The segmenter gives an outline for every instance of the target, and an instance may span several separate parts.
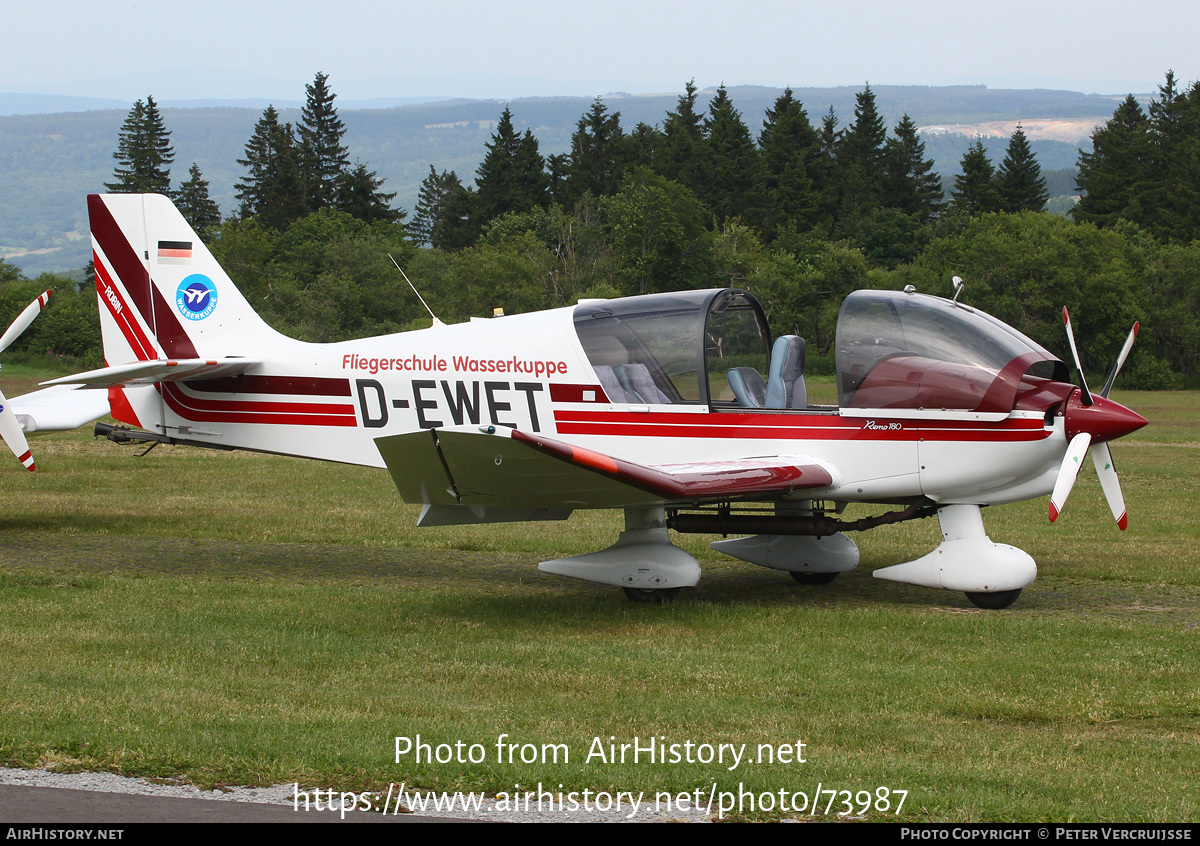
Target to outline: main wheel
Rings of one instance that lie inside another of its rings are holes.
[[[652,604],[661,604],[673,601],[682,588],[647,589],[624,587],[622,589],[626,597],[633,602]]]
[[[810,586],[815,586],[826,585],[832,582],[839,574],[838,572],[807,572],[789,571],[793,579],[801,585]]]
[[[1013,604],[1021,593],[1021,588],[1012,590],[987,593],[979,592],[966,592],[966,596],[972,604],[982,609],[998,610],[1006,608]]]

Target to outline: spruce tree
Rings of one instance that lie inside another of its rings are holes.
[[[398,223],[406,216],[405,210],[392,208],[391,202],[396,196],[395,192],[388,193],[381,190],[384,180],[377,178],[375,172],[369,170],[365,164],[359,163],[342,174],[338,184],[335,206],[340,211],[346,212],[359,220],[369,223],[381,222]]]
[[[916,218],[918,222],[924,223],[931,220],[943,198],[941,180],[933,170],[934,162],[925,158],[925,149],[914,123],[906,113],[894,129],[894,137],[888,140],[885,147],[885,180],[882,198],[884,205]]]
[[[1131,93],[1117,108],[1109,122],[1093,131],[1091,152],[1081,152],[1078,160],[1076,181],[1082,197],[1071,213],[1075,220],[1108,227],[1122,217],[1145,226],[1144,204],[1146,184],[1150,177],[1150,135],[1149,122],[1136,98]]]
[[[571,152],[566,175],[565,198],[571,201],[590,191],[594,196],[606,196],[617,193],[628,159],[626,139],[620,124],[620,111],[609,114],[602,100],[597,96],[589,112],[581,117],[571,140]]]
[[[685,94],[678,98],[676,110],[668,114],[664,121],[661,154],[655,165],[656,172],[687,187],[697,194],[702,187],[703,178],[700,163],[703,141],[702,118],[696,111],[697,91],[693,79],[685,85]]]
[[[312,84],[306,86],[306,101],[297,130],[299,138],[306,205],[312,211],[334,206],[343,174],[349,170],[348,148],[341,143],[346,129],[333,104],[336,97],[329,89],[326,74],[318,72]]]
[[[104,184],[108,191],[125,193],[155,193],[168,194],[170,190],[170,167],[174,158],[174,152],[169,140],[170,133],[166,130],[162,117],[152,96],[148,96],[145,103],[138,99],[127,117],[119,134],[118,147],[112,156],[120,163],[114,170],[115,182]]]
[[[969,149],[961,161],[961,173],[955,177],[955,187],[952,193],[954,206],[971,215],[976,215],[1003,210],[1003,205],[993,166],[981,141],[976,141]]]
[[[1010,140],[1006,154],[996,173],[1000,195],[1004,210],[1011,212],[1030,211],[1042,211],[1049,197],[1039,163],[1033,154],[1022,128],[1019,123]]]
[[[525,212],[537,207],[546,207],[549,202],[549,181],[536,139],[529,130],[520,136],[514,128],[510,109],[506,107],[487,146],[487,152],[477,171],[476,183],[477,187],[472,217],[472,225],[477,234],[495,218],[510,212]]]
[[[734,107],[725,87],[721,85],[710,103],[709,113],[703,124],[702,168],[703,178],[699,195],[713,213],[718,223],[740,216],[750,218],[755,225],[761,225],[763,199],[763,181],[759,153],[747,127]]]
[[[789,87],[768,111],[759,138],[767,197],[765,228],[766,234],[773,236],[780,226],[792,221],[803,229],[810,229],[817,223],[820,204],[815,185],[821,164],[820,137],[812,126],[803,105],[795,99]]]
[[[856,95],[855,120],[840,136],[836,145],[839,204],[837,228],[843,233],[852,235],[859,232],[873,210],[881,205],[883,188],[885,181],[885,147],[887,131],[876,105],[874,94],[868,85]]]
[[[181,184],[174,196],[176,207],[200,237],[205,238],[221,223],[219,206],[209,197],[209,182],[204,179],[197,164],[193,163],[189,170],[189,179]]]
[[[307,213],[301,173],[301,158],[291,123],[279,124],[278,113],[272,106],[267,106],[245,148],[245,158],[237,161],[248,170],[245,180],[235,184],[236,195],[240,203],[240,218],[255,217],[268,227],[282,229]]]

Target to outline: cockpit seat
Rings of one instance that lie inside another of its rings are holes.
[[[727,376],[729,384],[740,407],[745,408],[762,408],[766,403],[767,386],[758,370],[752,367],[737,367],[728,371]]]
[[[647,366],[639,362],[614,367],[615,373],[622,387],[629,394],[635,397],[634,402],[640,401],[649,404],[665,404],[671,402],[670,398],[656,385]]]
[[[770,369],[766,385],[766,407],[797,409],[807,407],[807,391],[804,376],[806,353],[806,344],[803,338],[795,335],[784,335],[776,339],[772,348]]]

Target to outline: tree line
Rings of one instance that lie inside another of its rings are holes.
[[[950,197],[944,197],[915,126],[906,115],[888,133],[868,85],[856,97],[853,118],[843,129],[832,108],[814,124],[789,89],[767,110],[757,135],[751,132],[722,86],[702,113],[691,82],[660,124],[626,129],[600,98],[579,119],[567,153],[542,157],[535,135],[504,108],[471,183],[432,164],[410,221],[365,165],[350,166],[327,77],[317,74],[299,125],[282,124],[268,107],[247,144],[235,216],[206,226],[211,247],[248,297],[279,330],[310,340],[332,340],[428,325],[428,318],[387,256],[403,265],[442,320],[458,320],[502,306],[510,313],[574,303],[577,298],[726,285],[748,288],[764,302],[776,331],[805,335],[815,367],[829,367],[840,299],[857,287],[904,287],[944,294],[952,273],[968,279],[967,298],[1065,356],[1060,313],[1063,302],[1075,313],[1086,367],[1106,370],[1134,318],[1144,330],[1123,384],[1167,388],[1196,373],[1200,318],[1195,304],[1200,250],[1183,224],[1198,190],[1196,151],[1197,87],[1180,94],[1171,74],[1146,116],[1131,97],[1095,135],[1094,151],[1080,156],[1079,184],[1085,191],[1073,221],[1043,213],[1046,184],[1019,126],[997,168],[978,143],[964,157]],[[131,112],[118,147],[114,186],[143,191],[125,172],[137,172],[132,149],[144,149],[146,162],[167,160],[159,142],[133,144],[135,127],[153,125],[154,103],[149,99]],[[190,220],[195,212],[183,185],[173,196]]]

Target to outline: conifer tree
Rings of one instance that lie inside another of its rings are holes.
[[[820,137],[811,125],[803,105],[795,99],[792,90],[788,87],[768,111],[759,138],[767,197],[765,228],[770,235],[780,226],[790,221],[807,230],[816,224],[820,205],[815,184],[821,164]]]
[[[381,190],[383,180],[377,178],[375,172],[369,170],[365,164],[359,163],[343,173],[339,180],[335,206],[339,211],[343,211],[362,221],[369,223],[381,222],[398,223],[406,217],[405,210],[392,208],[391,202],[396,196],[395,192],[388,193]]]
[[[667,178],[677,182],[697,193],[702,186],[702,176],[700,164],[700,153],[703,143],[702,117],[696,112],[697,90],[692,79],[685,85],[685,94],[678,98],[676,110],[666,116],[663,126],[663,139],[660,159],[656,164],[656,171]]]
[[[888,139],[885,146],[885,180],[882,198],[884,205],[916,218],[921,223],[931,220],[943,198],[941,180],[933,170],[934,162],[925,158],[924,144],[920,139],[915,124],[906,113],[894,129],[894,138]]]
[[[1033,154],[1022,128],[1019,123],[1010,140],[1005,157],[997,170],[998,185],[1004,210],[1011,212],[1030,211],[1042,211],[1049,197],[1039,163]]]
[[[1003,205],[996,179],[994,168],[981,141],[976,141],[969,149],[961,161],[961,174],[955,177],[955,187],[952,193],[954,206],[971,215],[976,215],[1003,210]]]
[[[740,216],[751,218],[753,223],[761,224],[763,197],[762,191],[763,181],[759,154],[751,135],[729,97],[725,86],[721,85],[710,103],[709,113],[703,124],[704,138],[702,168],[703,178],[699,195],[713,213],[718,223]]]
[[[493,219],[509,212],[522,212],[549,205],[549,181],[536,139],[529,130],[520,136],[514,128],[510,109],[506,107],[487,146],[487,152],[477,171],[476,183],[477,187],[472,218],[472,224],[477,234]]]
[[[1117,108],[1109,121],[1092,134],[1092,152],[1080,152],[1076,181],[1082,195],[1072,214],[1075,220],[1108,227],[1122,217],[1145,225],[1143,197],[1147,182],[1150,153],[1150,137],[1149,122],[1136,98],[1131,93]]]
[[[311,211],[334,206],[343,174],[349,170],[348,148],[341,143],[346,129],[333,104],[336,97],[329,89],[326,74],[318,72],[312,84],[306,86],[306,103],[302,111],[301,121],[297,128],[301,151],[302,174],[307,208]]]
[[[115,181],[104,185],[108,191],[127,193],[157,193],[168,194],[170,189],[170,166],[174,159],[174,152],[160,112],[152,96],[148,96],[145,103],[136,100],[120,131],[117,150],[112,156],[120,163],[114,170]]]
[[[278,113],[272,106],[267,106],[245,148],[245,158],[237,161],[248,170],[245,180],[235,184],[236,195],[240,203],[240,215],[243,219],[254,216],[270,228],[283,228],[306,214],[301,171],[301,158],[290,123],[280,124]]]
[[[885,182],[885,156],[886,128],[877,108],[874,94],[868,85],[856,95],[855,120],[841,135],[837,142],[837,178],[840,202],[839,206],[838,229],[847,234],[856,234],[873,210],[881,205],[883,186]]]
[[[566,173],[565,198],[573,200],[589,191],[595,196],[607,196],[617,192],[628,160],[626,139],[620,124],[620,111],[609,115],[601,98],[597,97],[588,113],[582,116],[572,137],[570,158]]]
[[[209,182],[204,179],[197,164],[193,163],[189,170],[189,179],[181,184],[174,196],[176,207],[201,238],[207,237],[221,222],[219,206],[209,197]]]

